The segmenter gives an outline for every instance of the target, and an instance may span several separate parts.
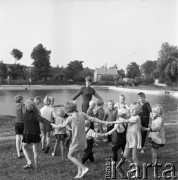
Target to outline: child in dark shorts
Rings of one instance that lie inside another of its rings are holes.
[[[55,135],[56,141],[54,147],[54,149],[52,153],[52,156],[55,156],[56,155],[56,151],[59,144],[60,142],[61,150],[61,155],[63,160],[64,156],[64,152],[65,148],[64,147],[65,139],[67,136],[66,131],[66,127],[62,127],[64,128],[55,128]],[[65,120],[64,115],[65,117],[65,113],[63,109],[58,109],[57,112],[57,117],[55,121],[55,124],[62,124]]]
[[[23,96],[19,95],[16,95],[14,99],[15,99],[16,106],[16,110],[15,125],[16,142],[16,147],[18,158],[19,158],[23,157],[21,156],[22,146],[22,137],[24,129],[24,122],[23,117],[24,111]]]

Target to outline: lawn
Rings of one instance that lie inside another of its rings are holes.
[[[39,151],[39,167],[37,170],[33,169],[25,170],[21,167],[26,164],[25,158],[17,159],[16,151],[15,146],[15,140],[10,138],[14,135],[13,117],[9,116],[0,116],[0,135],[1,133],[0,142],[0,180],[7,180],[9,179],[18,180],[70,180],[77,174],[77,169],[75,165],[67,159],[62,160],[60,157],[60,150],[58,151],[58,155],[54,157],[51,156],[52,149],[54,144],[54,137],[52,137],[51,149],[48,154],[44,154],[40,152],[41,145],[40,143],[38,147]],[[160,166],[158,173],[160,175],[166,169],[170,169],[170,166],[166,168],[163,166],[167,163],[173,163],[175,167],[175,172],[178,177],[178,125],[175,123],[178,118],[178,113],[172,113],[170,114],[166,114],[166,119],[173,124],[169,124],[165,125],[166,135],[167,140],[166,145],[162,148],[160,148],[159,161],[163,165],[162,169]],[[105,180],[105,168],[106,159],[112,156],[111,147],[107,147],[107,143],[101,142],[99,145],[94,147],[94,154],[96,162],[94,163],[87,162],[86,165],[90,169],[83,179],[88,180]],[[146,144],[146,153],[138,155],[142,165],[144,162],[149,163],[151,159],[151,155],[150,146],[148,142]],[[154,179],[153,174],[153,168],[148,169],[148,179]],[[123,166],[124,171],[128,172],[129,168],[126,162]],[[118,173],[116,175],[117,179],[121,179]],[[10,139],[5,140],[7,136]],[[142,172],[142,166],[141,168],[141,174]],[[170,173],[166,174],[170,176]]]

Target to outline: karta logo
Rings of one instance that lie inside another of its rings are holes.
[[[156,179],[162,179],[160,178],[167,179],[177,179],[177,177],[175,174],[176,171],[173,163],[166,163],[163,167],[163,165],[158,163],[158,159],[154,164],[152,163],[143,163],[142,167],[141,168],[140,166],[135,163],[130,164],[129,168],[131,169],[127,171],[126,173],[122,167],[123,163],[123,161],[116,164],[114,160],[113,162],[111,157],[106,159],[105,168],[105,178],[108,179],[136,179],[134,178],[141,179],[148,179],[148,170],[149,168],[153,168],[153,177]],[[163,168],[161,172],[163,173],[159,174],[158,172],[159,168]],[[142,172],[141,174],[141,169],[142,168]]]

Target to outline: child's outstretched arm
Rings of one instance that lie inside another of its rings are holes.
[[[118,129],[119,124],[115,124],[113,129],[103,135],[107,136],[110,135]]]
[[[98,133],[91,129],[90,129],[87,134],[89,136],[95,139],[96,139],[103,136],[101,133]]]
[[[70,125],[71,119],[69,118],[67,118],[66,121],[61,124],[59,124],[57,125],[53,123],[51,124],[53,128],[61,128],[66,127],[69,123]]]
[[[87,121],[88,119],[89,121],[101,124],[108,125],[108,122],[106,121],[101,120],[94,117],[88,116],[87,113],[85,117]]]

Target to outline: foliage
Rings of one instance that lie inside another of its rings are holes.
[[[0,77],[1,75],[4,79],[7,78],[7,66],[2,62],[0,62]]]
[[[118,70],[117,71],[118,75],[122,78],[126,77],[125,76],[125,71],[122,69]]]
[[[92,78],[94,74],[94,70],[91,69],[87,67],[85,68],[83,68],[83,70],[77,73],[76,78],[75,76],[76,81],[85,81],[86,76],[91,76]]]
[[[160,82],[165,83],[171,85],[177,82],[178,80],[178,48],[175,46],[171,46],[167,43],[163,43],[161,47],[161,50],[159,51],[158,66],[159,78]]]
[[[77,81],[79,77],[79,73],[83,70],[83,61],[75,60],[74,61],[70,61],[70,62],[65,69],[65,71],[67,79],[70,79],[75,81],[75,82]]]
[[[16,49],[13,49],[10,54],[12,54],[12,55],[15,59],[15,64],[16,62],[16,61],[20,60],[22,58],[23,54],[20,50]]]
[[[23,65],[18,64],[14,64],[16,65],[11,66],[9,71],[8,74],[10,75],[15,79],[20,75],[25,78],[26,78],[26,71],[27,67]]]
[[[50,58],[51,50],[46,50],[46,49],[42,44],[38,44],[33,50],[31,54],[31,58],[35,61],[33,61],[32,65],[34,65],[34,70],[35,76],[37,80],[40,79],[42,74],[49,71],[50,67]]]
[[[114,65],[109,68],[111,69],[118,69],[118,65],[116,64],[114,64]]]
[[[140,76],[140,71],[139,67],[136,62],[131,62],[127,67],[127,77],[130,78],[134,79]]]

